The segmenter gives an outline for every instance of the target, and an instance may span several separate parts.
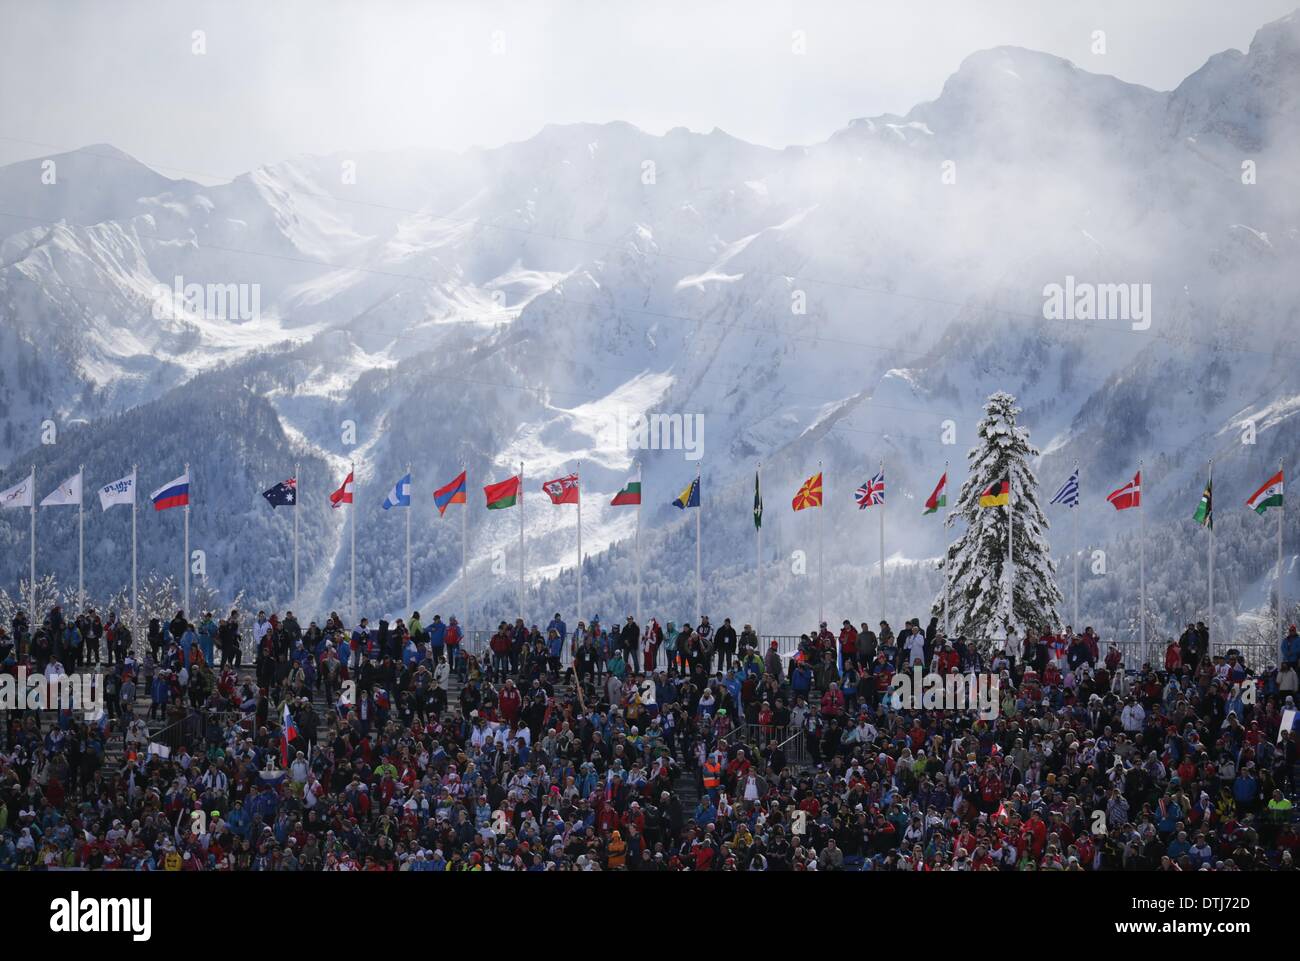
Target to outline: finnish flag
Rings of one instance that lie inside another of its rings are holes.
[[[411,507],[411,475],[408,473],[398,481],[394,488],[387,496],[382,505],[385,511],[399,506],[404,507]]]

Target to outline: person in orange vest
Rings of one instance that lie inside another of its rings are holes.
[[[705,762],[702,769],[703,788],[707,792],[716,792],[721,786],[722,765],[720,752],[714,751]]]

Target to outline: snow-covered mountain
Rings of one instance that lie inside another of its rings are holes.
[[[1041,53],[1006,47],[971,54],[932,100],[904,115],[853,120],[823,144],[774,151],[715,132],[649,135],[627,124],[552,126],[523,142],[481,150],[295,158],[215,186],[165,177],[104,144],[48,158],[0,169],[0,484],[36,462],[43,478],[79,462],[109,470],[138,458],[145,490],[174,476],[183,457],[205,465],[192,516],[195,537],[221,556],[208,575],[218,592],[269,604],[286,598],[285,511],[273,519],[256,494],[305,461],[310,539],[304,554],[311,614],[347,606],[346,513],[311,503],[358,463],[358,589],[367,613],[397,613],[404,602],[405,517],[378,504],[410,462],[417,504],[412,533],[417,607],[459,611],[460,518],[437,518],[430,492],[468,465],[472,612],[475,622],[515,614],[519,512],[483,512],[479,486],[524,468],[529,617],[574,609],[576,534],[572,507],[551,507],[539,483],[580,466],[584,487],[584,613],[620,616],[632,607],[631,512],[605,506],[640,458],[644,473],[643,606],[665,618],[690,617],[694,607],[694,520],[668,505],[698,466],[683,450],[632,451],[610,439],[616,419],[657,411],[703,423],[705,610],[755,618],[753,470],[764,464],[765,631],[798,631],[817,615],[817,516],[784,507],[800,481],[824,464],[826,617],[880,619],[876,518],[853,504],[852,492],[884,459],[888,481],[886,616],[925,615],[939,584],[931,568],[948,533],[920,507],[946,463],[959,484],[984,398],[1000,388],[1016,395],[1052,488],[1080,462],[1085,500],[1077,519],[1085,563],[1080,615],[1107,632],[1125,631],[1136,614],[1136,521],[1103,502],[1144,461],[1148,490],[1149,588],[1170,621],[1201,615],[1205,533],[1189,521],[1211,455],[1220,507],[1216,597],[1222,622],[1266,601],[1273,528],[1239,504],[1296,446],[1300,388],[1295,340],[1300,247],[1300,14],[1263,26],[1248,51],[1219,53],[1170,93],[1140,88]],[[1044,288],[1135,284],[1150,291],[1147,315],[1047,319]],[[0,583],[11,589],[25,572],[25,524],[0,516]],[[75,577],[75,542],[52,524],[41,540],[42,566]],[[87,522],[89,557],[120,549],[120,530],[95,515]],[[1047,508],[1053,546],[1064,560],[1073,526],[1061,508]],[[118,590],[120,567],[91,564],[91,590]],[[39,449],[39,424],[90,422],[61,433],[54,452]],[[147,565],[170,565],[166,539],[148,542]],[[274,419],[214,416],[212,402]],[[200,303],[175,296],[182,284],[202,285]],[[233,516],[258,536],[229,537]],[[1106,551],[1106,574],[1094,573],[1093,548]]]

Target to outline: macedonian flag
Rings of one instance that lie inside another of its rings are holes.
[[[822,507],[823,491],[822,472],[818,473],[806,480],[793,498],[792,507],[796,512],[807,508]]]

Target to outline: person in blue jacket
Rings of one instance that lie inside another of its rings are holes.
[[[1300,662],[1300,635],[1295,624],[1291,624],[1287,636],[1281,641],[1281,659],[1284,664],[1295,666]]]
[[[435,665],[443,659],[445,647],[446,625],[442,620],[440,614],[435,614],[427,630],[432,662]]]

